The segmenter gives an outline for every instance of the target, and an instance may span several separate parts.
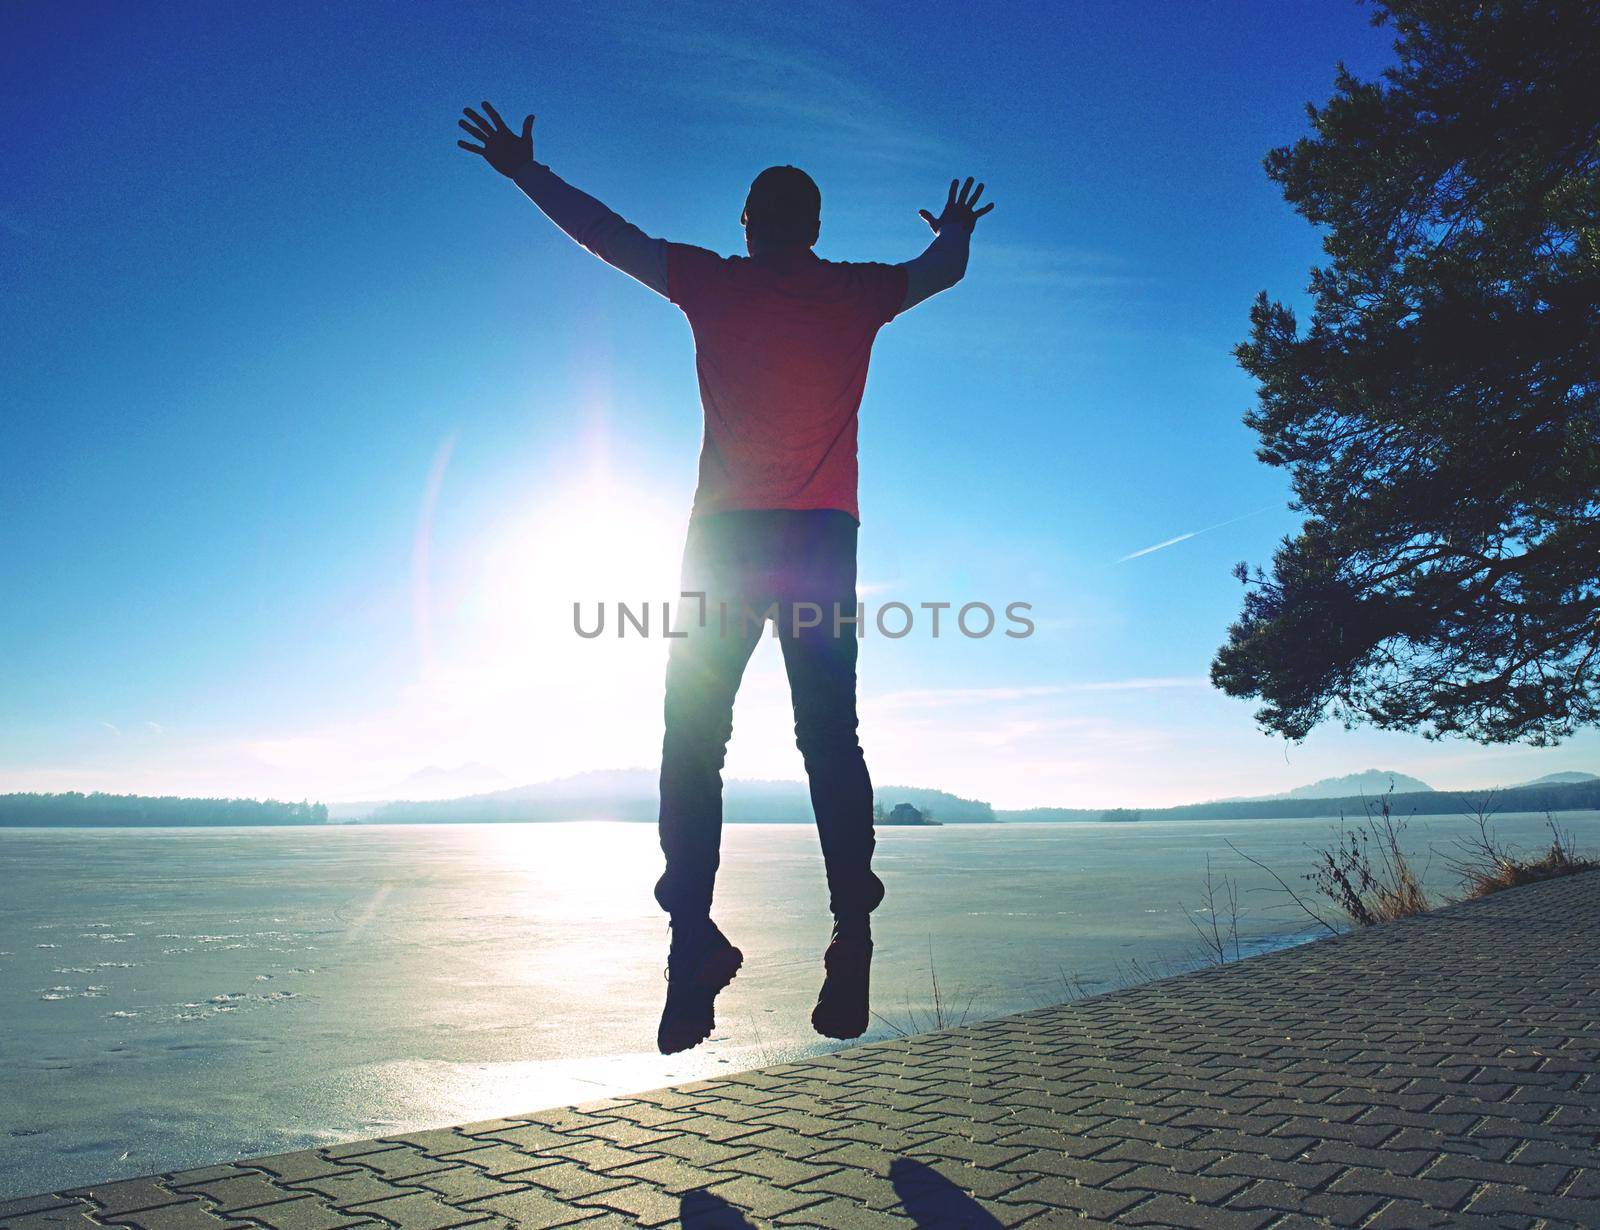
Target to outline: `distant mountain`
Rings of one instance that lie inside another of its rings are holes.
[[[481,762],[467,762],[451,767],[430,765],[409,775],[384,792],[387,797],[362,801],[335,802],[327,805],[329,821],[341,823],[366,820],[378,809],[397,799],[423,801],[477,794],[503,787],[510,780],[500,770]]]
[[[1515,789],[1524,787],[1566,784],[1584,782],[1600,781],[1600,775],[1581,771],[1564,771],[1547,774],[1533,780],[1518,783],[1506,788]]]
[[[530,822],[599,819],[653,823],[657,819],[659,802],[657,771],[642,769],[589,771],[549,781],[449,799],[396,801],[373,805],[358,815],[345,808],[331,809],[334,818],[363,820],[375,823]],[[724,815],[727,822],[810,822],[814,815],[807,785],[797,781],[732,779],[724,787]],[[995,820],[992,808],[986,803],[923,787],[884,786],[875,790],[875,798],[887,810],[906,802],[943,823],[987,823]]]
[[[1039,808],[1023,810],[998,810],[995,817],[1002,822],[1127,822],[1173,820],[1219,820],[1315,818],[1343,817],[1359,820],[1377,810],[1386,792],[1368,791],[1358,795],[1337,797],[1261,797],[1142,809]],[[1600,778],[1590,775],[1587,780],[1533,784],[1482,791],[1396,791],[1391,802],[1393,814],[1400,817],[1418,815],[1473,816],[1486,806],[1495,814],[1577,810],[1600,810]]]
[[[430,795],[440,792],[480,792],[504,786],[510,779],[498,769],[480,762],[469,762],[451,767],[431,765],[409,775],[400,783],[394,794],[405,795],[418,792]]]
[[[1365,771],[1324,779],[1283,792],[1259,795],[1230,796],[1210,801],[1216,803],[1248,803],[1274,800],[1343,798],[1386,794],[1392,781],[1395,794],[1428,792],[1434,789],[1421,780],[1399,772],[1370,769]]]
[[[1361,772],[1323,779],[1291,790],[1282,795],[1266,796],[1297,799],[1308,798],[1337,798],[1388,793],[1392,785],[1394,793],[1401,794],[1433,791],[1433,787],[1418,779],[1399,772],[1371,769]]]

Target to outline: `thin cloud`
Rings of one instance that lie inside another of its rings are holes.
[[[1008,702],[1059,694],[1062,689],[1057,686],[1016,686],[1014,687],[905,689],[880,695],[863,702],[876,707],[893,708],[925,708],[958,704],[965,705]]]
[[[1087,692],[1146,691],[1210,686],[1206,676],[1152,676],[1104,680],[1079,681],[1048,685],[904,689],[879,695],[863,702],[875,707],[922,709],[955,705],[1003,704]]]
[[[1064,686],[1064,690],[1077,691],[1136,691],[1209,686],[1210,680],[1204,676],[1158,676],[1093,682],[1073,683]]]
[[[1139,288],[1155,285],[1157,281],[1151,275],[1134,267],[1126,258],[1112,253],[1077,247],[1029,244],[986,238],[983,251],[985,279],[996,282],[1078,292],[1084,294],[1100,292],[1126,295]]]
[[[891,103],[864,78],[840,70],[837,60],[822,50],[746,38],[726,31],[664,27],[632,18],[617,30],[639,53],[653,59],[667,53],[684,62],[703,64],[706,71],[692,75],[693,86],[668,82],[665,88],[697,102],[715,104],[719,128],[771,136],[774,122],[815,138],[825,137],[834,148],[874,162],[889,159],[915,163],[947,160],[952,154],[948,140],[928,132],[924,124]]]
[[[1202,528],[1186,532],[1132,552],[1118,558],[1115,563],[1124,563],[1165,549],[1197,537],[1234,524],[1269,511],[1277,507],[1275,503]]]

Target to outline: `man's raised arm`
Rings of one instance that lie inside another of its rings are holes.
[[[904,311],[955,284],[964,276],[968,260],[970,239],[976,220],[994,208],[994,202],[975,208],[985,186],[981,183],[973,190],[973,180],[970,176],[962,186],[957,179],[951,181],[948,198],[942,214],[936,218],[928,210],[919,210],[919,214],[936,234],[934,240],[921,255],[902,264],[907,272],[907,294],[900,310]]]
[[[468,107],[458,125],[482,145],[457,140],[460,147],[485,159],[494,169],[509,178],[557,225],[580,245],[663,296],[667,295],[666,241],[650,237],[591,196],[565,182],[545,165],[532,160],[532,128],[535,116],[527,115],[520,134],[508,128],[496,110],[486,100],[482,105],[488,119]]]

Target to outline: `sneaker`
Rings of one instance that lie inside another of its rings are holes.
[[[826,977],[811,1017],[814,1030],[824,1036],[841,1040],[859,1037],[866,1031],[869,1017],[869,991],[870,969],[873,946],[869,925],[864,921],[845,927],[836,922],[824,959]]]
[[[718,993],[731,983],[742,963],[742,955],[708,918],[691,924],[674,924],[666,974],[668,984],[666,1000],[658,1030],[658,1048],[662,1054],[672,1054],[690,1049],[704,1041],[714,1029],[714,1001]]]

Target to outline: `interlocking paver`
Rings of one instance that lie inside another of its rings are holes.
[[[1118,1219],[1124,1224],[1132,1226],[1147,1226],[1193,1230],[1262,1230],[1272,1222],[1274,1216],[1262,1211],[1221,1208],[1211,1204],[1188,1200],[1176,1195],[1162,1193],[1136,1206]]]
[[[393,1148],[348,1159],[352,1166],[371,1170],[386,1180],[404,1182],[423,1174],[443,1169],[452,1163],[442,1155],[431,1155],[418,1148],[406,1146],[400,1146]],[[453,1157],[456,1151],[447,1150]]]
[[[681,1203],[678,1197],[648,1183],[636,1182],[579,1200],[577,1204],[589,1207],[591,1211],[614,1210],[626,1213],[644,1225],[653,1226],[670,1224],[678,1219]]]
[[[1112,1180],[1134,1169],[1135,1162],[1110,1162],[1097,1158],[1085,1158],[1044,1150],[1038,1150],[1009,1164],[1007,1169],[1018,1174],[1068,1180],[1100,1188],[1106,1185]]]
[[[657,1158],[611,1172],[601,1187],[618,1187],[635,1180],[643,1180],[671,1194],[678,1195],[700,1188],[705,1188],[730,1178],[730,1174],[718,1172],[687,1164],[675,1158]]]
[[[369,1172],[356,1172],[352,1171],[309,1180],[286,1190],[287,1195],[314,1193],[323,1197],[336,1207],[346,1208],[406,1195],[415,1190],[415,1186],[390,1183]]]
[[[633,1178],[620,1171],[613,1175],[595,1173],[574,1162],[562,1162],[523,1173],[519,1177],[530,1186],[544,1190],[563,1200],[570,1200],[627,1185]]]
[[[1342,1173],[1336,1166],[1298,1161],[1287,1161],[1246,1151],[1224,1154],[1204,1172],[1229,1177],[1271,1180],[1286,1185],[1299,1185],[1313,1189],[1321,1189],[1336,1175]]]
[[[563,1159],[576,1162],[590,1171],[602,1172],[626,1167],[647,1159],[654,1154],[621,1148],[599,1140],[575,1138],[573,1143],[554,1152],[547,1160],[558,1162]]]
[[[841,1198],[830,1198],[773,1220],[777,1226],[797,1226],[827,1230],[905,1230],[906,1220],[903,1215],[874,1210]]]
[[[1600,874],[1526,887],[1383,927],[1053,1008],[623,1098],[101,1185],[0,1203],[0,1230],[325,1230],[657,1225],[814,1226],[837,1230],[932,1224],[1192,1227],[1196,1230],[1283,1230],[1343,1226],[1501,1230],[1600,1225],[1600,944]]]
[[[482,1149],[449,1156],[452,1163],[471,1167],[491,1177],[515,1175],[561,1160],[552,1153],[527,1151],[507,1144],[495,1144]],[[577,1138],[563,1138],[562,1143],[568,1145],[575,1143]],[[423,1176],[418,1177],[419,1186]]]
[[[1327,1190],[1331,1192],[1350,1192],[1404,1199],[1440,1209],[1451,1210],[1461,1207],[1474,1192],[1476,1185],[1468,1180],[1448,1180],[1384,1174],[1366,1169],[1352,1169],[1345,1171],[1330,1183]]]
[[[1277,1213],[1291,1213],[1322,1218],[1338,1226],[1357,1226],[1387,1202],[1383,1197],[1357,1193],[1335,1193],[1319,1190],[1309,1190],[1304,1186],[1272,1180],[1259,1180],[1228,1199],[1229,1207],[1242,1210],[1258,1210]]]
[[[201,1200],[193,1199],[185,1202],[101,1219],[100,1225],[125,1227],[131,1230],[229,1230],[242,1224],[239,1218],[217,1214]]]
[[[91,1218],[89,1207],[82,1205],[63,1205],[5,1215],[0,1225],[5,1230],[94,1230],[106,1224]]]
[[[265,1171],[276,1179],[286,1183],[294,1183],[351,1172],[352,1167],[343,1161],[330,1161],[311,1151],[302,1151],[252,1159],[250,1165],[253,1169]]]
[[[795,1190],[823,1196],[834,1195],[848,1199],[864,1207],[882,1211],[897,1208],[901,1202],[901,1196],[887,1177],[862,1169],[841,1169],[797,1185]]]
[[[324,1147],[319,1151],[323,1156],[332,1159],[340,1159],[383,1151],[393,1147],[390,1142],[383,1140],[363,1140],[346,1142]]]
[[[997,1168],[1027,1155],[1029,1150],[1020,1147],[1004,1148],[978,1143],[953,1134],[930,1137],[923,1143],[908,1147],[905,1151],[910,1156],[944,1159]]]
[[[455,1126],[454,1130],[468,1136],[476,1137],[527,1125],[527,1120],[521,1118],[506,1117],[484,1120]]]
[[[740,1145],[775,1152],[790,1158],[805,1159],[833,1147],[838,1141],[831,1130],[827,1136],[812,1136],[780,1128],[773,1128],[740,1138]]]
[[[269,1204],[289,1198],[291,1193],[282,1186],[271,1181],[267,1176],[245,1174],[185,1186],[182,1190],[185,1194],[202,1198],[213,1211],[221,1213],[235,1212],[240,1209]]]
[[[77,1189],[68,1195],[84,1197],[95,1206],[100,1216],[111,1216],[185,1201],[191,1197],[175,1192],[158,1178],[137,1178]]]
[[[825,1174],[838,1166],[828,1158],[815,1159],[809,1162],[802,1162],[768,1152],[754,1150],[719,1165],[714,1175],[717,1180],[729,1178],[732,1171],[760,1177],[780,1186],[790,1187]]]
[[[1106,1186],[1114,1190],[1130,1190],[1144,1193],[1155,1192],[1172,1194],[1191,1200],[1213,1205],[1220,1204],[1245,1187],[1248,1181],[1235,1178],[1199,1175],[1183,1169],[1166,1168],[1158,1165],[1143,1164],[1107,1181]]]
[[[659,1142],[653,1146],[653,1151],[662,1156],[671,1156],[697,1166],[715,1166],[748,1154],[751,1150],[726,1145],[713,1141],[685,1135]]]
[[[373,1224],[370,1219],[360,1215],[346,1214],[314,1196],[301,1196],[295,1198],[243,1211],[239,1217],[272,1230],[346,1230],[353,1227]]]
[[[686,1109],[666,1107],[642,1100],[619,1105],[607,1112],[616,1118],[637,1124],[643,1127],[662,1128],[687,1118],[692,1112]]]
[[[469,1207],[472,1211],[482,1214],[492,1214],[505,1218],[514,1226],[531,1230],[570,1225],[579,1222],[598,1227],[601,1210],[577,1207],[544,1191],[529,1190],[521,1192],[503,1194],[474,1202]]]
[[[47,1194],[0,1200],[0,1219],[15,1218],[38,1212],[64,1208],[72,1208],[78,1205],[75,1192],[60,1194],[47,1193]]]
[[[419,1191],[364,1205],[358,1210],[363,1214],[378,1218],[395,1225],[405,1226],[409,1230],[446,1230],[484,1219],[481,1213],[447,1204],[432,1193]]]
[[[847,1144],[853,1142],[863,1144],[881,1151],[898,1151],[929,1137],[931,1133],[925,1132],[908,1133],[871,1124],[841,1123],[832,1134],[832,1141],[823,1143]],[[731,1143],[744,1144],[744,1139]]]
[[[455,1165],[446,1169],[419,1176],[415,1179],[416,1187],[437,1193],[449,1203],[461,1204],[493,1196],[518,1192],[531,1186],[518,1175],[508,1179],[494,1178],[480,1170],[464,1165]]]
[[[1108,1220],[1147,1199],[1148,1193],[1113,1190],[1084,1184],[1070,1178],[1051,1176],[1030,1180],[1006,1194],[1012,1201],[1037,1203],[1049,1207],[1079,1212]]]
[[[164,1182],[169,1186],[177,1187],[229,1178],[250,1173],[246,1168],[232,1164],[220,1164],[170,1173],[164,1176]],[[336,1148],[347,1147],[355,1151],[361,1151],[368,1147],[374,1148],[381,1147],[369,1142],[355,1142],[348,1146],[335,1146]]]
[[[763,1219],[768,1219],[820,1202],[820,1197],[813,1193],[785,1189],[753,1176],[742,1176],[719,1184],[708,1190],[720,1198]]]
[[[1532,1193],[1498,1184],[1488,1184],[1475,1195],[1467,1207],[1467,1211],[1477,1214],[1520,1213],[1530,1210],[1541,1217],[1578,1226],[1600,1226],[1600,1200],[1583,1199]]]
[[[448,1127],[421,1131],[385,1138],[387,1142],[409,1146],[433,1158],[447,1157],[453,1154],[484,1147],[487,1142],[455,1128]]]

